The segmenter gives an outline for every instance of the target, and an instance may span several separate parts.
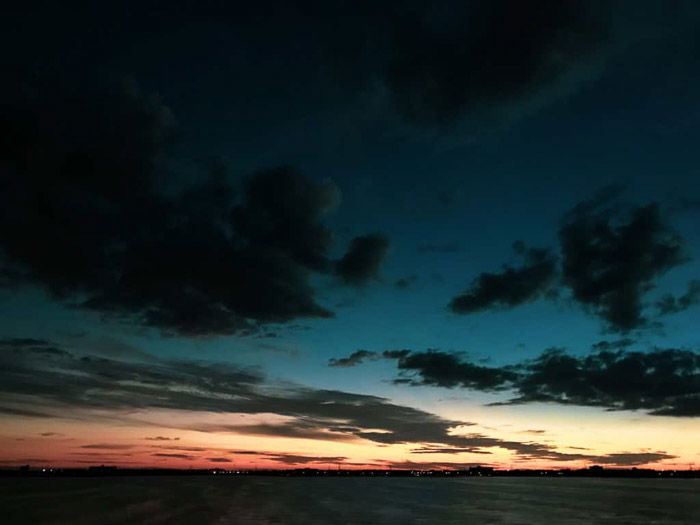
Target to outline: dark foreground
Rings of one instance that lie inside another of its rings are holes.
[[[119,523],[178,524],[462,524],[616,524],[696,524],[700,515],[700,479],[499,478],[493,477],[448,479],[406,478],[339,478],[201,477],[155,477],[41,478],[0,478],[0,522],[16,524],[115,524]]]

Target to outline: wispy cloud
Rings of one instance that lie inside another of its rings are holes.
[[[517,456],[561,461],[584,460],[594,456],[564,453],[549,444],[502,439],[464,430],[474,426],[473,422],[445,418],[419,409],[397,404],[376,396],[271,382],[257,371],[223,363],[171,360],[146,363],[138,363],[92,356],[75,356],[68,350],[57,348],[48,353],[42,348],[13,347],[9,344],[0,355],[0,389],[5,399],[18,406],[22,403],[38,406],[57,417],[92,417],[93,411],[112,412],[118,419],[125,409],[171,409],[193,413],[250,414],[275,414],[287,420],[280,423],[235,423],[225,424],[172,422],[173,427],[216,433],[220,432],[311,439],[323,441],[356,441],[383,445],[408,444],[423,448],[444,447],[480,453],[493,448],[506,449]],[[169,450],[154,453],[196,457],[183,452],[207,452],[206,447],[183,447],[168,443]],[[105,443],[83,444],[84,449],[127,450],[133,445]],[[414,354],[407,351],[394,351],[385,355],[408,359]]]

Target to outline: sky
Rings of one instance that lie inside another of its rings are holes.
[[[700,6],[684,0],[303,1],[31,2],[9,8],[0,23],[2,77],[0,119],[0,465],[232,468],[461,468],[475,464],[511,468],[655,467],[687,468],[700,462],[700,343],[697,326],[700,298],[700,183],[698,178]]]

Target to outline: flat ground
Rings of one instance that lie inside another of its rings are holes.
[[[0,479],[0,522],[10,524],[115,524],[119,523],[178,524],[414,524],[550,524],[555,525],[594,524],[619,525],[700,523],[700,480],[489,478],[447,479],[403,478],[285,478],[212,476],[208,477],[167,477]]]

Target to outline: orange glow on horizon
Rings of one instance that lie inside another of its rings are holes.
[[[324,469],[403,468],[428,468],[451,469],[477,464],[502,469],[526,468],[533,469],[585,468],[598,462],[587,459],[562,460],[519,457],[514,451],[499,447],[482,448],[483,453],[416,453],[411,451],[423,445],[418,443],[385,445],[351,436],[347,439],[330,441],[290,437],[176,429],[165,425],[168,419],[183,427],[211,424],[229,416],[183,413],[178,411],[152,410],[130,414],[131,422],[105,423],[13,417],[3,417],[0,438],[0,467],[5,468],[28,464],[39,467],[85,467],[95,465],[111,465],[119,467],[197,469],[215,468],[232,469],[288,469],[309,467]],[[460,429],[459,434],[475,433],[513,442],[544,444],[557,453],[596,456],[620,453],[656,453],[661,451],[675,458],[636,464],[620,465],[669,469],[687,468],[694,463],[697,451],[689,450],[687,421],[684,432],[674,432],[682,422],[657,422],[652,418],[645,422],[627,426],[612,432],[604,419],[587,421],[586,447],[579,446],[582,440],[575,428],[561,422],[540,434],[525,434],[519,425],[507,426],[502,420],[493,419],[479,426]],[[660,450],[639,448],[633,443],[664,443]],[[611,468],[617,465],[608,462],[603,465]]]

